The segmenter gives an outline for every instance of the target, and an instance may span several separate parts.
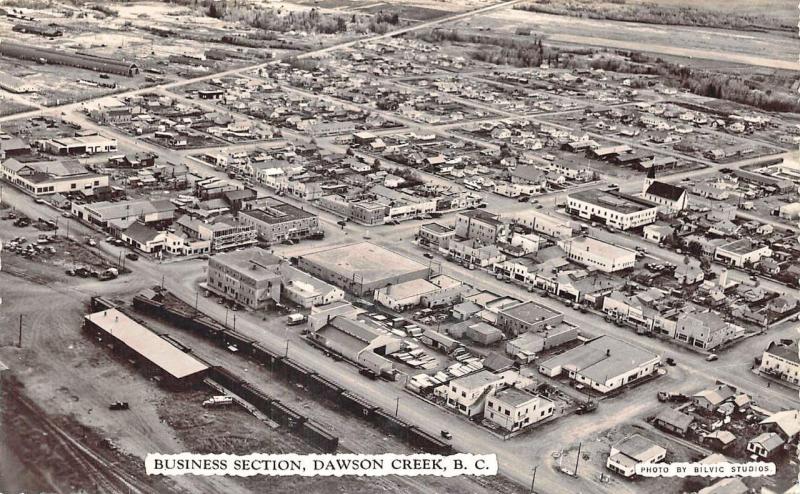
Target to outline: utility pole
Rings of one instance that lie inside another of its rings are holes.
[[[530,494],[534,494],[534,488],[537,470],[538,469],[538,465],[535,465],[533,468],[533,474],[530,489]]]
[[[19,316],[19,329],[18,344],[18,348],[22,348],[22,332],[23,316],[21,313]]]
[[[581,453],[582,443],[579,443],[578,452],[576,460],[576,464],[574,474],[577,478],[578,474],[578,468],[581,455]]]
[[[234,313],[233,316],[233,329],[235,332],[236,328],[236,313]]]
[[[288,358],[289,348],[290,342],[287,338],[286,343],[285,349],[285,353],[284,357],[287,358]]]
[[[162,274],[161,288],[162,292],[164,289],[165,275]]]
[[[399,395],[396,399],[396,404],[395,417],[399,416],[398,415],[399,409],[399,404],[400,398]]]
[[[196,290],[196,294],[195,309],[195,316],[197,316],[198,310],[199,295],[199,291]]]
[[[225,323],[226,330],[228,327],[228,315],[229,311],[227,306],[226,306]]]

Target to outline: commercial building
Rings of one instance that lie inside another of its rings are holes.
[[[513,432],[535,424],[552,416],[556,405],[550,400],[542,396],[529,394],[514,387],[510,387],[496,392],[487,398],[484,413],[484,419],[495,424],[506,431]]]
[[[506,259],[506,255],[502,253],[494,243],[486,244],[476,239],[469,239],[461,241],[454,241],[449,242],[448,253],[456,261],[481,267],[487,267],[502,262]]]
[[[297,264],[300,269],[356,295],[363,295],[384,287],[416,279],[424,279],[428,277],[430,269],[425,265],[389,250],[368,242],[354,244],[326,249],[310,254],[299,256]]]
[[[231,216],[221,216],[205,221],[191,218],[187,214],[177,220],[176,225],[185,234],[192,238],[200,240],[207,240],[211,242],[211,251],[218,252],[253,245],[257,242],[255,227]]]
[[[508,225],[501,221],[499,215],[479,209],[459,212],[456,216],[455,235],[461,238],[468,239],[473,239],[485,244],[493,244],[500,238],[506,235],[508,231]]]
[[[63,194],[74,193],[81,193],[85,195],[92,195],[95,189],[109,187],[109,176],[90,172],[77,160],[68,159],[51,161],[31,161],[20,158],[11,158],[0,162],[0,173],[3,179],[18,187],[27,193],[36,197],[59,193]]]
[[[505,348],[506,353],[518,362],[527,363],[532,361],[536,358],[537,354],[545,350],[577,340],[578,336],[578,330],[577,326],[566,324],[561,324],[553,328],[537,333],[528,332],[522,334],[516,338],[507,342]]]
[[[563,322],[564,314],[560,312],[533,301],[526,301],[501,310],[497,314],[496,326],[505,332],[506,334],[515,336],[527,332],[540,332],[545,330],[549,327],[554,327]]]
[[[168,224],[173,221],[176,206],[168,200],[136,200],[132,201],[111,202],[105,201],[86,204],[72,203],[72,214],[80,220],[107,230],[113,229],[121,231],[138,221],[148,225]]]
[[[345,296],[344,291],[312,276],[286,263],[281,263],[280,270],[282,281],[282,297],[292,302],[305,308],[310,308],[314,306],[324,305],[344,300]]]
[[[776,342],[771,342],[763,353],[760,368],[760,372],[770,375],[794,384],[800,384],[800,353],[797,340],[783,340]]]
[[[563,249],[568,259],[592,268],[609,273],[633,268],[636,260],[636,251],[624,248],[590,237],[576,237],[570,239],[558,241],[558,246]]]
[[[72,137],[63,137],[48,139],[39,142],[39,147],[45,152],[58,155],[90,154],[95,154],[113,152],[117,151],[117,140],[96,134],[91,134]]]
[[[270,243],[278,242],[289,239],[300,239],[307,238],[313,235],[322,233],[317,215],[311,213],[279,200],[270,198],[262,208],[242,211],[238,214],[242,224],[253,226],[258,237]]]
[[[719,314],[712,312],[705,312],[701,313],[680,314],[677,319],[676,323],[675,338],[680,341],[686,343],[691,346],[707,350],[712,350],[718,347],[724,343],[733,339],[736,335],[736,327],[722,319]]]
[[[117,60],[107,57],[101,57],[85,54],[67,52],[44,47],[37,47],[3,40],[0,44],[0,55],[13,58],[32,61],[38,63],[44,63],[69,66],[105,73],[109,73],[131,77],[139,73],[139,68],[135,63],[122,60]]]
[[[446,406],[456,409],[459,413],[471,417],[484,413],[485,403],[486,398],[500,388],[507,384],[502,374],[495,374],[486,370],[481,370],[472,374],[452,380],[449,384],[446,394]]]
[[[588,220],[599,222],[621,230],[627,230],[642,227],[655,221],[658,213],[658,206],[651,202],[639,198],[613,191],[598,189],[575,192],[569,194],[566,206],[566,212]]]
[[[113,308],[84,316],[84,329],[95,334],[112,343],[115,351],[137,359],[140,363],[140,367],[147,374],[155,377],[171,387],[189,387],[200,384],[207,373],[208,366],[174,345],[154,332],[136,322],[117,309]]]
[[[637,464],[644,463],[657,463],[665,458],[667,450],[639,434],[634,434],[620,441],[612,446],[610,452],[606,465],[607,468],[627,478],[635,476],[635,468]]]
[[[749,265],[753,265],[763,258],[772,256],[772,251],[767,245],[758,245],[748,238],[743,238],[720,246],[716,250],[714,254],[714,258],[719,261],[737,267],[744,267]]]
[[[281,286],[280,259],[259,249],[250,249],[222,254],[217,254],[209,259],[207,277],[205,288],[215,294],[253,309],[260,309],[266,307],[269,302],[280,303]]]
[[[445,226],[435,222],[421,225],[418,234],[418,241],[420,246],[432,249],[441,249],[445,250],[449,248],[449,243],[455,236],[455,229],[451,227]]]
[[[530,229],[535,232],[557,239],[564,239],[572,237],[573,233],[572,223],[568,220],[561,219],[533,209],[514,213],[511,219],[511,222]]]
[[[543,362],[539,366],[539,371],[552,378],[566,372],[568,376],[579,384],[588,386],[601,393],[607,393],[653,374],[661,361],[660,356],[642,348],[604,334],[588,342]]]
[[[372,326],[365,322],[341,316],[333,317],[324,325],[310,334],[310,338],[318,343],[350,360],[379,374],[387,374],[393,371],[393,363],[384,357],[400,350],[403,344],[402,340],[378,328]]]

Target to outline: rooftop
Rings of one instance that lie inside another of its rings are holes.
[[[422,224],[421,229],[424,228],[424,229],[436,234],[445,234],[453,231],[453,228],[451,227],[444,226],[438,223],[433,222],[431,223]]]
[[[173,345],[152,331],[132,320],[128,316],[116,309],[110,309],[85,316],[85,318],[123,343],[151,362],[178,379],[206,370],[208,366]]]
[[[751,252],[760,248],[759,246],[747,238],[743,238],[723,245],[717,248],[723,250],[737,254],[746,254]]]
[[[277,201],[277,204],[269,204],[265,209],[256,209],[241,211],[240,214],[254,218],[265,223],[274,224],[287,222],[306,218],[313,217],[314,214],[296,207],[287,203]]]
[[[543,367],[569,366],[576,369],[579,373],[599,383],[604,383],[611,379],[659,358],[656,354],[637,346],[607,335],[603,335],[580,346],[567,351],[542,363]]]
[[[422,295],[438,290],[437,286],[424,279],[416,279],[401,283],[392,285],[385,288],[388,296],[396,300],[401,300],[418,295]]]
[[[640,462],[646,462],[659,455],[660,452],[665,452],[664,448],[639,434],[634,434],[616,443],[613,448],[618,450],[622,454]]]
[[[568,195],[569,198],[588,203],[623,214],[632,214],[654,208],[656,208],[656,205],[648,201],[625,194],[601,189],[593,189],[575,192]]]
[[[519,407],[538,399],[542,399],[537,395],[532,395],[513,387],[511,387],[495,393],[494,398],[503,403],[513,407]]]
[[[502,381],[502,377],[486,370],[482,370],[475,373],[455,379],[451,383],[467,389],[478,389]]]
[[[304,259],[323,268],[334,272],[348,279],[354,279],[360,276],[364,284],[397,277],[412,273],[427,271],[427,267],[421,263],[369,242],[359,243],[336,247],[301,256]]]
[[[217,254],[210,258],[209,265],[219,264],[241,273],[246,273],[248,277],[255,279],[268,279],[272,278],[276,275],[275,270],[271,268],[277,265],[281,262],[279,258],[259,248],[240,250]]]
[[[618,247],[612,244],[590,237],[575,237],[570,239],[559,242],[560,246],[570,255],[574,255],[580,252],[590,252],[608,259],[616,259],[622,257],[626,257],[635,256],[635,253],[629,249]]]
[[[533,323],[542,321],[564,315],[560,312],[549,308],[545,306],[532,301],[527,301],[502,310],[501,312],[509,316],[527,323]]]

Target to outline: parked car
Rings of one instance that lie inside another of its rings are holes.
[[[718,360],[718,355],[714,354],[710,354],[706,357],[706,361],[708,361],[710,362]]]
[[[135,261],[139,259],[139,256],[135,253],[131,253],[133,252],[126,254],[126,256],[125,257],[130,260]]]

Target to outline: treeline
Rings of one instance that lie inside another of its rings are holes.
[[[249,3],[232,0],[227,2],[211,1],[206,6],[206,15],[216,18],[234,22],[240,22],[251,27],[262,30],[283,33],[291,31],[301,31],[314,34],[369,33],[383,34],[401,22],[397,14],[380,12],[372,16],[356,15],[323,14],[316,7],[306,11],[285,11],[280,8],[255,8]]]
[[[626,4],[624,0],[607,1],[603,3],[599,3],[580,0],[566,0],[555,3],[550,0],[537,0],[536,2],[518,5],[514,9],[550,14],[586,18],[666,25],[677,25],[746,30],[760,30],[767,29],[787,31],[793,31],[797,29],[789,22],[776,16],[755,15],[693,7],[649,4]]]
[[[723,73],[689,67],[637,52],[630,52],[625,59],[618,57],[597,57],[590,62],[591,68],[615,72],[658,76],[657,79],[671,86],[685,89],[697,95],[730,101],[769,111],[786,112],[800,112],[800,101],[792,91],[794,81],[789,77],[757,75],[753,76]]]

